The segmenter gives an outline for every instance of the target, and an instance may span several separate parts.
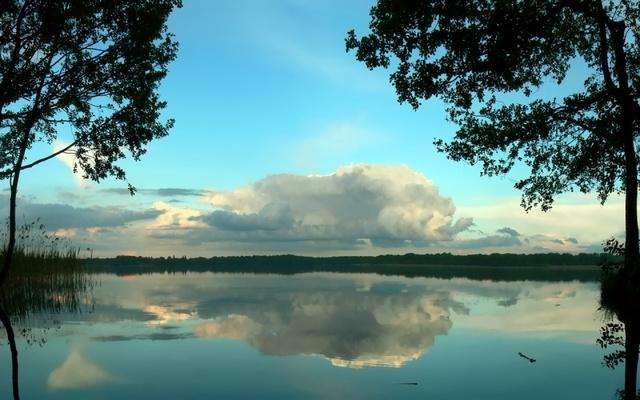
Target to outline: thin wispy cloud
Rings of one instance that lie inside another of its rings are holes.
[[[251,6],[234,8],[234,16],[244,28],[239,32],[250,40],[270,58],[276,61],[283,67],[324,79],[329,83],[344,85],[366,91],[390,91],[388,79],[384,73],[361,69],[344,50],[344,34],[350,28],[336,29],[330,20],[323,21],[320,17],[312,27],[302,21],[300,15],[318,15],[323,12],[323,5],[311,3],[298,2],[281,5],[266,3],[252,2]],[[324,40],[317,40],[320,35]],[[334,40],[328,40],[330,35]]]
[[[136,188],[136,194],[152,196],[165,197],[201,196],[205,193],[203,190],[186,188],[159,188],[155,189],[145,188]],[[110,194],[131,196],[131,191],[127,188],[105,188],[100,190],[101,192]]]
[[[115,227],[123,226],[131,222],[143,220],[152,220],[161,215],[160,211],[151,209],[137,210],[113,206],[102,206],[76,207],[71,205],[56,203],[37,203],[23,200],[18,208],[18,212],[24,222],[29,222],[38,220],[48,229],[53,230],[67,228]],[[7,213],[6,200],[0,196],[0,212]]]
[[[319,132],[297,139],[288,147],[287,151],[296,164],[303,168],[313,169],[331,162],[351,157],[375,146],[382,146],[388,139],[388,135],[368,127],[359,121],[349,121],[329,124]]]

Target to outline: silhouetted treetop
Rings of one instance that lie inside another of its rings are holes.
[[[87,179],[98,181],[110,176],[125,180],[125,171],[116,163],[127,156],[137,160],[145,153],[147,144],[154,139],[165,136],[173,124],[172,120],[161,121],[161,112],[166,105],[159,97],[158,88],[167,71],[167,65],[176,57],[177,45],[167,28],[167,19],[174,8],[182,6],[179,0],[0,0],[0,180],[9,179],[10,186],[9,207],[9,232],[5,255],[0,272],[0,285],[5,281],[10,268],[16,244],[16,206],[20,176],[23,171],[62,154],[73,155],[73,169]],[[50,154],[33,158],[30,151],[38,142],[54,146]]]
[[[25,162],[20,162],[21,150],[39,141],[51,143],[59,137],[61,131],[69,132],[72,136],[61,138],[70,142],[58,151],[75,154],[77,168],[87,179],[100,180],[111,174],[123,180],[125,172],[115,163],[127,154],[137,160],[145,151],[145,145],[153,139],[166,135],[172,124],[171,120],[160,122],[160,114],[166,103],[159,99],[157,88],[167,71],[167,64],[176,57],[177,46],[166,26],[167,17],[174,8],[180,6],[180,0],[143,0],[139,1],[105,0],[16,0],[2,2],[0,17],[0,127],[2,131],[0,160],[1,178],[9,177],[17,168],[26,169],[44,160],[30,160],[28,154],[24,156]]]
[[[347,50],[356,50],[356,57],[370,68],[394,68],[390,78],[401,102],[407,102],[417,109],[421,101],[436,96],[448,103],[448,116],[459,127],[451,141],[435,140],[436,147],[452,159],[481,165],[483,173],[488,175],[507,174],[517,164],[525,164],[530,173],[516,181],[515,188],[522,190],[522,205],[527,209],[539,205],[544,211],[551,207],[555,196],[566,191],[596,192],[603,203],[613,191],[625,192],[625,243],[624,264],[616,280],[616,293],[636,311],[640,290],[640,239],[637,210],[638,182],[638,162],[637,151],[640,115],[640,3],[636,0],[378,0],[371,12],[370,33],[360,38],[350,31],[346,40]],[[640,331],[631,311],[625,318],[625,400],[635,400]],[[583,85],[571,94],[569,85],[563,86],[564,98],[533,97],[533,91],[548,83],[562,84],[567,74],[579,70],[584,75]],[[523,101],[517,103],[504,94],[518,92]]]
[[[393,68],[390,79],[395,87],[399,100],[417,108],[421,101],[436,96],[448,103],[449,118],[460,127],[452,141],[436,140],[437,147],[451,158],[481,165],[486,175],[505,174],[518,162],[524,162],[531,171],[530,175],[518,181],[516,187],[523,190],[523,206],[549,208],[555,195],[568,190],[596,191],[603,202],[614,191],[623,189],[624,163],[621,114],[638,111],[640,53],[637,45],[640,33],[638,18],[640,10],[637,2],[608,2],[568,0],[486,1],[476,0],[409,0],[379,0],[371,11],[370,33],[359,38],[354,31],[349,32],[346,40],[347,50],[356,50],[356,57],[370,68]],[[562,83],[577,57],[587,64],[584,88],[561,99],[534,100],[517,103],[502,103],[500,95],[515,90],[528,98],[537,87],[549,82]],[[637,132],[637,121],[629,116],[634,136]]]

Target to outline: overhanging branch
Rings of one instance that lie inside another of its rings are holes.
[[[31,168],[39,164],[55,157],[61,154],[65,153],[78,143],[75,141],[70,144],[59,150],[45,157],[39,159],[27,164],[22,165],[19,169],[21,171],[26,169]],[[0,173],[0,179],[3,179],[13,174],[17,170],[14,168],[10,168]]]

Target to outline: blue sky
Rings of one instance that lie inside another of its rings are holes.
[[[442,104],[434,101],[416,113],[407,105],[400,105],[384,71],[369,71],[344,50],[344,39],[347,29],[367,27],[370,1],[336,2],[189,1],[171,17],[170,28],[180,43],[180,51],[160,91],[169,104],[165,114],[176,120],[176,126],[169,137],[152,144],[142,163],[126,165],[133,184],[157,187],[197,187],[212,186],[229,189],[277,172],[305,173],[328,173],[344,163],[403,163],[425,172],[437,182],[446,182],[452,173],[480,187],[491,183],[494,194],[511,192],[511,183],[503,180],[478,181],[477,170],[447,161],[444,156],[435,152],[432,142],[435,137],[445,137],[454,130],[445,120]],[[331,131],[341,126],[344,138],[336,144],[328,143],[321,152],[303,160],[295,153],[307,143],[331,137]],[[440,187],[449,195],[459,195],[454,182]],[[65,184],[65,177],[59,177],[54,184]]]
[[[70,160],[55,160],[24,175],[22,197],[30,206],[60,204],[78,208],[109,207],[139,211],[154,209],[168,224],[138,220],[119,226],[111,226],[111,239],[86,235],[87,222],[69,230],[55,222],[58,233],[80,242],[95,245],[105,254],[128,252],[139,254],[183,253],[188,254],[229,254],[253,252],[282,252],[315,253],[345,251],[360,254],[417,250],[500,251],[582,250],[593,247],[605,236],[618,233],[621,225],[616,217],[620,199],[614,199],[603,215],[610,222],[603,234],[593,221],[593,227],[555,224],[559,218],[579,219],[584,215],[593,215],[594,199],[587,196],[564,196],[559,203],[566,214],[525,214],[518,209],[519,193],[513,189],[513,177],[490,178],[480,177],[479,168],[449,161],[432,146],[435,138],[450,138],[456,128],[446,121],[443,104],[434,99],[417,111],[397,101],[385,71],[369,71],[344,49],[344,36],[349,29],[366,32],[372,1],[188,1],[171,18],[169,27],[180,43],[180,52],[159,92],[168,103],[165,115],[177,120],[171,135],[150,145],[148,153],[139,163],[124,162],[130,182],[141,189],[175,188],[232,192],[276,174],[329,175],[348,165],[405,166],[412,173],[423,174],[429,180],[418,184],[436,187],[439,198],[449,198],[456,211],[444,211],[450,225],[465,217],[475,222],[450,237],[436,239],[428,235],[401,234],[406,227],[394,228],[393,245],[379,247],[362,237],[368,247],[313,245],[301,247],[278,236],[276,245],[270,244],[268,230],[261,229],[259,246],[248,236],[241,240],[249,244],[235,248],[230,242],[238,238],[223,235],[222,241],[201,239],[211,232],[201,230],[195,243],[174,232],[159,240],[153,230],[201,229],[191,223],[207,214],[223,208],[232,217],[268,218],[260,213],[265,204],[244,207],[237,196],[223,207],[209,196],[158,197],[149,192],[132,198],[105,192],[105,188],[125,188],[124,183],[108,180],[99,185],[79,181],[69,169]],[[563,241],[582,234],[580,247],[558,248],[540,242],[533,246],[521,236],[516,240],[495,231],[508,225],[534,242],[535,235]],[[292,219],[296,223],[320,217],[299,214],[289,196],[271,198],[271,203],[294,207]],[[497,247],[464,247],[466,242],[496,236]],[[535,96],[562,96],[563,90],[544,87]],[[574,88],[581,84],[581,73],[570,74],[565,87]],[[51,151],[50,147],[42,145],[32,149],[32,157]],[[385,205],[377,205],[375,217],[379,223]],[[122,236],[139,239],[136,245],[123,241]],[[339,211],[329,208],[320,214],[341,215]],[[334,243],[345,235],[337,234],[335,238],[322,237]],[[277,207],[280,219],[287,211]]]

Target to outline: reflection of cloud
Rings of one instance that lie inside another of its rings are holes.
[[[160,332],[154,332],[149,334],[129,335],[110,335],[98,336],[92,337],[92,340],[100,342],[117,342],[137,340],[165,341],[192,338],[194,334],[188,333],[182,333]]]
[[[145,307],[144,306],[143,311],[147,313],[155,316],[155,319],[151,320],[146,323],[149,325],[158,325],[165,324],[171,322],[176,322],[188,320],[193,318],[194,314],[189,312],[183,311],[177,311],[165,306],[153,305],[149,305]]]
[[[217,337],[221,337],[244,340],[257,332],[262,327],[244,315],[231,314],[225,317],[197,325],[194,329],[195,334],[199,337],[208,338]]]
[[[116,380],[111,374],[98,365],[87,359],[76,349],[72,351],[64,362],[50,373],[47,382],[47,387],[53,390],[76,389],[84,388],[107,383]]]
[[[518,298],[516,297],[513,297],[504,299],[498,301],[497,304],[504,307],[508,307],[516,305],[518,301]]]
[[[558,303],[565,299],[572,298],[576,296],[576,287],[564,287],[566,288],[561,288],[553,292],[548,296],[544,298],[544,302],[545,301],[553,303]]]
[[[377,356],[365,355],[353,360],[346,360],[338,358],[333,358],[329,359],[332,365],[338,367],[343,367],[356,369],[360,369],[366,367],[386,367],[399,368],[408,362],[416,360],[425,353],[426,349],[417,351],[413,354],[395,355],[383,355]]]
[[[444,292],[428,294],[395,290],[380,294],[375,287],[369,292],[350,291],[346,293],[297,293],[290,298],[290,303],[275,307],[267,302],[262,306],[256,304],[242,309],[243,314],[236,313],[214,319],[196,326],[193,331],[200,337],[224,337],[243,340],[269,355],[318,354],[330,360],[333,365],[353,367],[376,366],[399,367],[409,361],[416,359],[434,344],[436,336],[446,334],[451,327],[450,308],[464,309],[459,304],[455,304]]]
[[[597,293],[597,288],[592,291],[584,290],[584,285],[574,282],[567,283],[537,284],[531,283],[528,288],[521,283],[513,283],[523,285],[522,293],[515,304],[510,305],[508,309],[503,308],[487,311],[480,315],[467,315],[456,323],[477,329],[490,330],[511,333],[528,333],[549,334],[553,332],[591,332],[595,334],[599,325],[599,319],[597,315],[597,297],[593,294]]]
[[[540,335],[574,341],[597,332],[600,322],[594,319],[597,302],[598,287],[596,283],[563,282],[499,282],[456,279],[385,277],[372,274],[336,274],[318,273],[289,276],[249,275],[203,273],[188,275],[142,275],[134,280],[123,280],[117,277],[104,277],[95,292],[96,312],[82,317],[91,321],[98,316],[105,321],[138,321],[141,331],[119,331],[110,336],[100,337],[104,332],[92,335],[95,340],[145,340],[178,339],[195,336],[201,338],[228,338],[243,341],[267,355],[318,355],[330,361],[333,365],[350,367],[381,366],[397,367],[422,356],[437,340],[437,336],[447,334],[455,323],[458,328],[521,335]]]

